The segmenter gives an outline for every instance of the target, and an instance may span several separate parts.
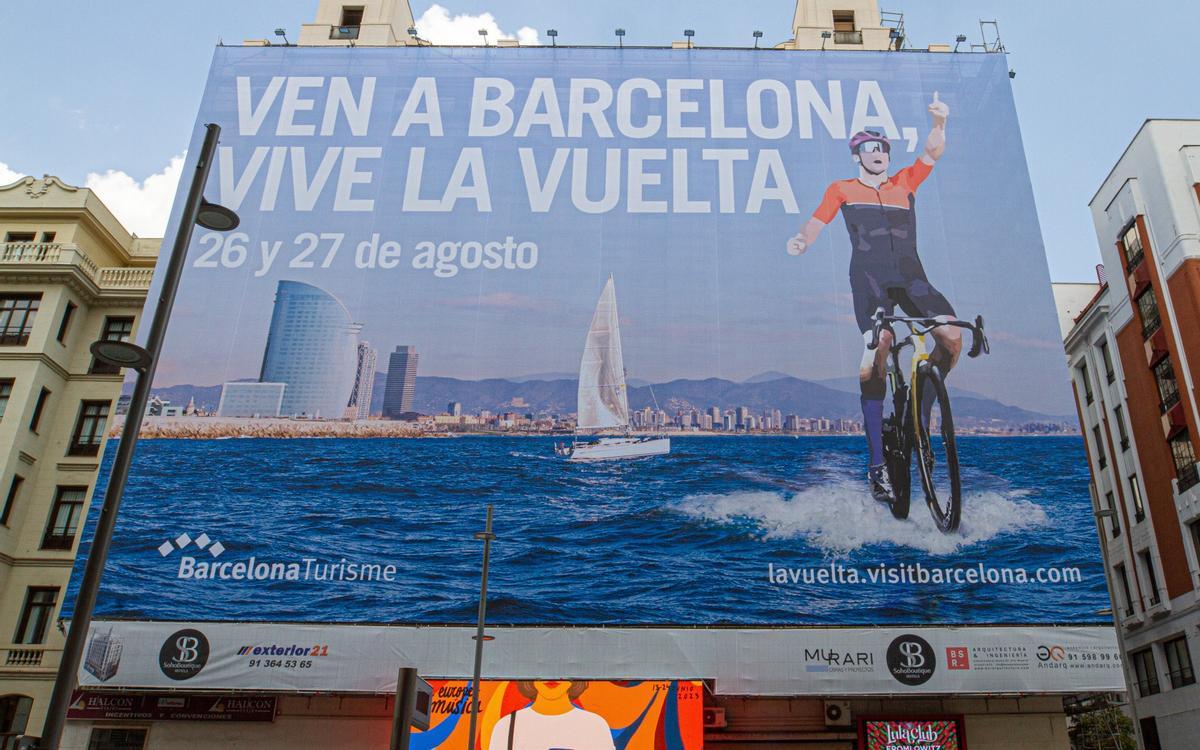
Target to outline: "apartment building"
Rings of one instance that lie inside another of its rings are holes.
[[[161,241],[133,237],[91,190],[68,185],[53,176],[40,178],[26,177],[0,188],[0,580],[0,748],[14,735],[40,728],[65,639],[57,624],[82,528],[96,484],[108,424],[121,390],[122,373],[90,357],[89,346],[98,339],[125,340],[135,334]]]
[[[1103,272],[1090,301],[1080,304],[1080,285],[1059,285],[1060,308],[1071,311],[1065,342],[1091,466],[1097,524],[1109,574],[1114,617],[1121,639],[1133,711],[1146,749],[1191,747],[1200,733],[1200,693],[1193,664],[1200,651],[1200,479],[1196,464],[1200,419],[1193,369],[1200,361],[1200,120],[1147,120],[1134,137],[1090,203],[1103,261]]]

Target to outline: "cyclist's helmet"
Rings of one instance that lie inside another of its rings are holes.
[[[890,153],[890,144],[887,138],[882,134],[876,131],[860,131],[852,136],[849,142],[849,147],[852,154],[858,155],[863,144],[871,142],[881,143],[883,151]]]

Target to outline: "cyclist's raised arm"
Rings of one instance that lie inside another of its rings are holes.
[[[940,101],[938,92],[934,91],[933,100],[928,109],[932,119],[933,125],[926,141],[925,148],[920,160],[931,166],[941,157],[945,149],[945,127],[949,112],[949,108],[945,103]]]

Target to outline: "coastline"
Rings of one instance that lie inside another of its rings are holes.
[[[194,439],[199,440],[247,438],[275,439],[372,438],[439,438],[474,437],[518,438],[541,437],[560,440],[571,440],[575,434],[568,432],[502,430],[460,430],[444,431],[421,429],[416,423],[385,420],[339,421],[306,420],[281,418],[241,418],[184,416],[180,417],[147,416],[143,422],[138,439]],[[775,432],[671,431],[656,433],[634,431],[632,435],[663,435],[670,438],[806,438],[829,437],[862,438],[862,432]],[[965,430],[958,433],[958,437],[1079,437],[1080,433],[977,432]],[[119,437],[125,418],[120,416],[113,420],[108,431],[108,438]]]

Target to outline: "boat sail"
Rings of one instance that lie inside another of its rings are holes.
[[[588,331],[580,366],[577,400],[577,430],[619,430],[625,434],[619,437],[596,437],[590,440],[575,439],[571,444],[556,444],[556,454],[574,461],[585,461],[639,457],[668,454],[670,449],[670,439],[662,436],[640,437],[628,435],[630,425],[628,401],[614,282],[610,275],[601,293]]]

